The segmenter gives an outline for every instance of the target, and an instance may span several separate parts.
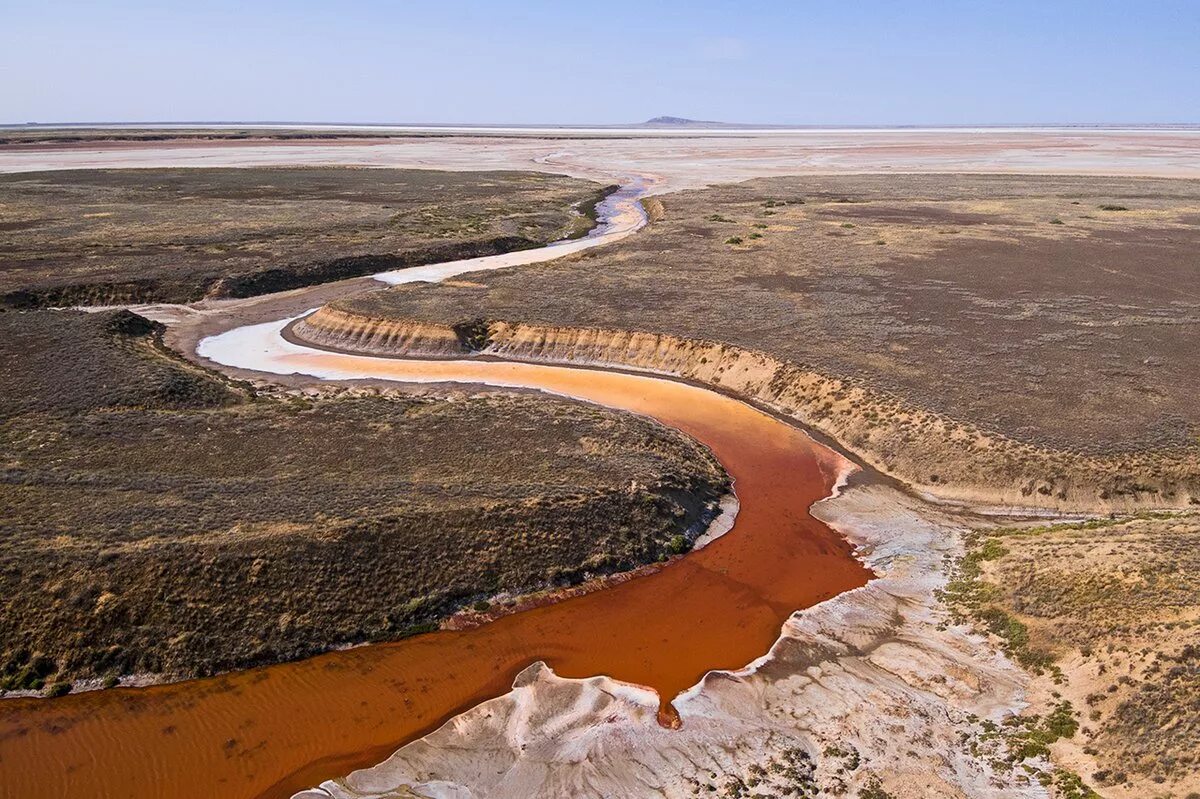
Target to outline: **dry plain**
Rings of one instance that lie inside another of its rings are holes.
[[[990,561],[997,551],[985,521],[966,517],[968,552],[944,595],[952,618],[986,632],[1034,675],[1028,721],[982,731],[983,741],[1008,740],[1007,763],[1020,765],[1056,750],[1068,768],[1044,776],[1052,791],[1068,796],[1098,789],[1111,796],[1186,795],[1197,786],[1192,750],[1197,596],[1174,552],[1184,551],[1200,499],[1200,408],[1194,396],[1194,359],[1178,356],[1197,349],[1200,297],[1193,288],[1200,188],[1194,181],[1060,176],[905,176],[772,178],[652,198],[650,228],[633,239],[570,259],[433,286],[416,284],[335,302],[297,325],[297,338],[352,351],[444,355],[462,347],[437,326],[471,319],[480,331],[475,348],[498,357],[656,370],[747,395],[834,438],[870,464],[928,495],[997,513],[1073,512],[1111,515],[1073,549],[1053,548],[1068,527],[1003,539],[1005,555],[990,580],[963,579],[976,562]],[[1124,518],[1148,528],[1135,544],[1116,537]],[[1133,626],[1113,619],[1116,608],[1156,610]],[[1102,686],[1116,659],[1121,673]]]
[[[604,189],[589,183],[528,173],[472,175],[425,170],[299,169],[278,168],[266,170],[83,170],[0,176],[3,242],[0,247],[0,303],[12,308],[157,302],[188,303],[207,298],[249,297],[389,270],[531,248],[558,239],[583,235],[594,223],[594,206]]]
[[[601,680],[579,683],[532,671],[514,689],[372,769],[324,786],[317,796],[362,796],[388,792],[552,795],[566,784],[579,795],[652,790],[663,795],[1056,796],[1187,796],[1198,790],[1194,749],[1196,592],[1180,559],[1195,525],[1197,405],[1191,393],[1198,304],[1194,290],[1197,190],[1191,181],[1077,175],[1200,176],[1194,131],[1036,131],[819,132],[710,137],[420,138],[365,145],[241,145],[0,152],[0,166],[154,166],[329,162],[504,170],[520,165],[609,182],[640,174],[654,183],[650,228],[623,243],[560,261],[336,301],[295,331],[299,339],[348,350],[402,354],[457,355],[480,350],[500,357],[657,370],[744,396],[829,436],[867,469],[818,513],[856,544],[879,579],[791,618],[770,657],[739,672],[712,675],[680,705],[685,729],[671,733],[646,724],[636,698]],[[916,498],[910,488],[993,512],[1100,514],[1102,519],[1066,526],[978,515]],[[680,193],[664,192],[767,175],[886,170],[960,174],[773,178]]]
[[[493,326],[483,351],[515,357],[558,357],[673,370],[792,409],[806,424],[829,433],[877,467],[931,493],[981,504],[1099,510],[1144,506],[1187,507],[1200,502],[1200,409],[1191,390],[1200,378],[1194,359],[1175,357],[1195,346],[1200,294],[1193,284],[1200,236],[1200,183],[1190,181],[952,175],[777,178],[651,199],[658,220],[636,238],[568,260],[477,276],[449,285],[415,284],[338,301],[302,324],[305,331],[330,325],[323,343],[335,342],[341,325],[364,341],[372,335],[367,320],[424,324],[481,320]]]

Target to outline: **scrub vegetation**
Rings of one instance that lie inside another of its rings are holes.
[[[595,224],[595,205],[611,188],[580,180],[536,173],[502,172],[468,173],[412,169],[310,168],[75,170],[0,175],[0,305],[12,308],[196,301],[204,298],[245,297],[417,265],[495,254],[538,246],[560,238],[582,235]]]
[[[914,486],[980,501],[1104,509],[1200,504],[1200,360],[1178,356],[1200,348],[1200,292],[1195,289],[1195,253],[1200,246],[1200,182],[1185,180],[964,175],[893,175],[772,178],[666,196],[660,219],[634,238],[561,261],[478,275],[453,285],[414,285],[339,301],[335,306],[364,316],[445,324],[480,319],[567,329],[637,331],[739,348],[787,365],[763,380],[805,383],[804,391],[769,390],[800,417]]]
[[[968,537],[968,550],[944,596],[957,621],[968,621],[993,634],[1011,655],[1035,674],[1034,704],[1044,705],[1049,718],[1071,705],[1077,717],[1048,740],[1035,736],[1028,741],[1045,755],[1059,738],[1071,741],[1055,750],[1083,776],[1075,779],[1108,797],[1191,796],[1200,790],[1200,765],[1195,744],[1200,737],[1200,541],[1200,514],[1164,512],[1060,524],[983,529]]]
[[[189,677],[301,657],[338,645],[395,638],[433,628],[450,612],[525,591],[567,584],[670,557],[703,530],[728,484],[724,472],[702,446],[649,420],[558,399],[512,394],[447,400],[357,388],[316,395],[266,390],[231,381],[178,358],[161,344],[161,327],[127,311],[96,313],[33,311],[0,313],[0,506],[0,689],[64,692],[79,678],[109,685],[128,675]]]

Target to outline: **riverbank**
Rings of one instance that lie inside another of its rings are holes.
[[[327,326],[326,345],[403,351],[422,356],[464,351],[444,330],[468,323],[481,332],[473,349],[500,357],[647,369],[721,386],[781,409],[930,497],[1005,511],[1038,508],[1060,513],[1105,513],[1200,504],[1200,413],[1192,389],[1200,375],[1194,362],[1173,355],[1195,346],[1200,323],[1200,296],[1189,283],[1200,215],[1200,182],[1139,179],[948,175],[862,175],[762,180],[655,197],[664,207],[646,233],[595,253],[449,284],[414,286],[336,301],[303,325]]]
[[[854,477],[837,496],[814,504],[812,512],[848,538],[877,576],[869,584],[792,615],[768,653],[743,668],[713,672],[677,703],[683,726],[663,731],[649,715],[655,698],[605,678],[567,680],[540,663],[520,674],[510,693],[481,705],[374,766],[297,795],[305,799],[354,799],[393,792],[443,796],[466,790],[475,795],[538,797],[619,795],[646,790],[674,799],[709,790],[732,796],[816,792],[901,797],[1044,797],[1038,774],[1055,774],[1044,758],[1018,759],[1002,768],[995,766],[1010,756],[1010,739],[988,732],[1021,712],[1026,676],[966,627],[949,625],[934,593],[947,581],[946,564],[961,553],[962,522],[888,486],[861,483]]]
[[[1129,460],[1080,457],[1065,463],[1053,452],[1009,441],[929,411],[905,405],[862,384],[832,378],[760,352],[711,341],[695,341],[667,335],[610,330],[555,328],[496,321],[480,321],[478,341],[465,341],[462,329],[426,322],[368,316],[346,306],[326,306],[292,324],[285,333],[298,343],[336,351],[395,357],[452,358],[478,354],[525,362],[624,369],[671,376],[732,392],[829,436],[879,471],[904,481],[932,500],[999,515],[1020,515],[1129,512],[1147,508],[1188,507],[1200,493],[1200,487],[1192,485],[1200,468],[1193,453],[1185,453],[1174,461],[1167,454],[1154,460],[1152,473],[1138,471]],[[897,426],[922,432],[921,441],[899,446]],[[1054,475],[1041,480],[1029,477],[1039,473]]]
[[[529,594],[566,589],[678,556],[708,530],[729,487],[721,466],[697,443],[644,419],[552,398],[514,395],[425,397],[395,391],[327,386],[313,391],[258,389],[197,367],[163,348],[160,328],[133,313],[0,312],[0,357],[5,463],[0,488],[7,519],[0,541],[0,690],[19,695],[188,679],[305,657],[330,649],[396,638],[531,603]]]
[[[843,539],[810,517],[804,509],[827,493],[844,469],[843,461],[791,427],[731,399],[683,384],[637,376],[506,364],[417,364],[314,352],[290,353],[275,324],[236,330],[202,346],[200,353],[219,362],[237,358],[241,367],[274,373],[300,372],[327,379],[481,383],[503,387],[528,386],[654,417],[705,442],[733,477],[742,504],[732,531],[647,577],[504,618],[469,631],[440,633],[320,656],[295,663],[228,675],[218,680],[64,697],[52,703],[17,700],[0,704],[5,726],[5,757],[45,767],[24,767],[14,774],[23,796],[52,796],[99,784],[137,795],[141,785],[179,797],[209,795],[221,779],[244,787],[246,792],[277,796],[386,757],[401,742],[421,736],[451,717],[507,690],[516,674],[540,658],[568,677],[601,674],[655,689],[664,705],[712,668],[738,667],[759,657],[777,637],[780,625],[796,607],[810,606],[866,581],[868,575]],[[147,752],[170,769],[146,775]],[[230,724],[252,730],[226,747]],[[135,740],[142,757],[127,756]],[[58,731],[53,736],[41,734],[49,723]]]

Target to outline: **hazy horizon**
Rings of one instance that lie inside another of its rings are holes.
[[[538,0],[504,5],[464,1],[394,3],[352,0],[335,8],[323,4],[264,2],[250,7],[228,1],[181,4],[126,0],[99,5],[67,0],[6,7],[0,59],[0,124],[180,124],[203,122],[358,125],[622,125],[666,115],[739,124],[850,127],[1193,124],[1200,121],[1200,68],[1193,52],[1200,37],[1200,4],[1171,0],[1143,3],[975,3],[967,5],[862,3],[851,8],[778,2],[637,4],[623,0],[596,7],[567,7]]]
[[[500,122],[379,121],[345,122],[333,120],[107,120],[0,122],[0,128],[160,128],[206,127],[221,128],[251,127],[300,129],[304,128],[425,129],[443,128],[454,129],[476,128],[488,130],[512,129],[619,130],[643,127],[647,130],[704,130],[696,127],[678,126],[645,127],[648,120],[612,123]],[[790,124],[688,119],[684,121],[702,125],[719,125],[714,129],[745,130],[888,130],[990,129],[1124,129],[1200,129],[1200,122],[1149,122],[1127,121],[1067,122],[990,122],[875,124],[868,123],[852,124]]]

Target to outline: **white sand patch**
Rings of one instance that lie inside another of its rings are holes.
[[[797,751],[815,765],[810,781],[825,791],[854,790],[876,779],[896,797],[1043,797],[1046,789],[1015,772],[994,772],[983,757],[971,756],[966,741],[977,741],[980,728],[973,718],[997,720],[1021,708],[1025,676],[977,637],[960,628],[940,629],[945,620],[932,592],[946,581],[941,559],[959,550],[952,520],[930,516],[927,507],[889,487],[856,487],[817,506],[818,515],[860,546],[880,578],[790,618],[769,657],[741,673],[711,672],[696,690],[675,702],[684,724],[681,730],[665,730],[656,723],[654,696],[602,677],[579,681],[560,678],[542,663],[523,671],[510,693],[467,711],[424,739],[405,746],[385,762],[297,795],[306,799],[362,799],[381,796],[466,797],[595,797],[652,795],[683,799],[698,785],[722,788],[731,780],[752,778],[751,766],[794,762]]]
[[[583,238],[561,241],[539,248],[389,271],[374,275],[375,279],[391,285],[397,285],[418,282],[439,282],[466,273],[501,269],[548,261],[596,247],[616,242],[633,234],[646,224],[647,218],[639,200],[653,185],[652,181],[636,177],[597,205],[598,225]]]

